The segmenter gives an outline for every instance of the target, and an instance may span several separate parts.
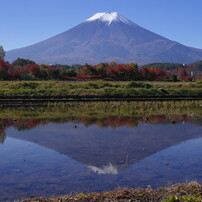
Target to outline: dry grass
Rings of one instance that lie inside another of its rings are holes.
[[[15,95],[24,96],[57,96],[61,95],[66,96],[79,95],[85,96],[89,95],[94,96],[134,96],[166,96],[170,95],[181,96],[202,96],[202,83],[198,82],[145,82],[129,81],[131,82],[104,81],[98,80],[100,81],[81,81],[77,82],[67,81],[0,81],[0,96],[17,96]]]
[[[119,189],[112,191],[103,192],[86,194],[80,193],[76,195],[69,195],[60,197],[50,198],[31,198],[23,200],[20,201],[22,202],[57,202],[55,201],[62,202],[70,201],[87,202],[92,202],[96,201],[105,202],[127,201],[146,202],[159,202],[166,201],[164,202],[185,201],[191,201],[202,201],[202,185],[196,182],[189,182],[191,183],[183,184],[177,184],[169,187],[156,189],[158,190],[149,188],[145,189]]]

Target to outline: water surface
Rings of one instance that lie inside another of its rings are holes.
[[[189,114],[177,115],[151,115],[146,117],[116,116],[109,115],[104,118],[96,118],[81,116],[71,120],[62,118],[59,122],[48,118],[44,119],[29,118],[17,119],[5,118],[0,119],[1,125],[1,136],[0,152],[1,156],[0,171],[0,201],[17,199],[32,196],[52,196],[82,192],[90,192],[110,190],[120,187],[146,187],[150,185],[154,188],[187,181],[196,180],[202,184],[202,149],[201,117]]]

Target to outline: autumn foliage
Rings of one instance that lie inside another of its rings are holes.
[[[0,59],[0,80],[86,80],[103,79],[107,80],[130,81],[132,80],[137,81],[145,80],[150,81],[168,80],[172,81],[181,80],[185,80],[190,81],[196,79],[192,72],[192,65],[185,68],[181,67],[175,69],[171,71],[167,71],[163,69],[159,68],[151,67],[146,67],[138,68],[137,63],[123,64],[117,64],[116,62],[106,63],[101,63],[97,65],[89,65],[91,64],[80,65],[76,67],[64,65],[46,65],[39,65],[32,61],[23,59],[19,59],[12,64],[10,64]]]

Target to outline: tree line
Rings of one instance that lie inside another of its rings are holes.
[[[147,80],[151,81],[166,80],[172,81],[183,80],[187,80],[189,81],[197,79],[201,79],[201,71],[195,71],[194,69],[197,64],[197,68],[201,63],[200,62],[193,65],[185,65],[170,63],[156,63],[150,64],[140,67],[138,67],[137,63],[121,64],[117,64],[116,62],[106,63],[102,63],[95,65],[86,64],[82,65],[63,65],[59,64],[57,65],[37,64],[33,61],[28,59],[18,58],[11,64],[3,59],[5,55],[5,51],[4,51],[2,46],[0,46],[0,80],[87,80],[100,79],[120,81],[142,81]]]

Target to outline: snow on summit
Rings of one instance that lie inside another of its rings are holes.
[[[120,15],[116,12],[109,12],[111,13],[103,12],[99,12],[101,13],[97,13],[95,14],[91,17],[86,20],[87,21],[92,21],[99,20],[105,22],[106,22],[107,25],[109,25],[113,22],[122,22],[130,25],[133,24],[132,22],[128,20],[124,17]]]

